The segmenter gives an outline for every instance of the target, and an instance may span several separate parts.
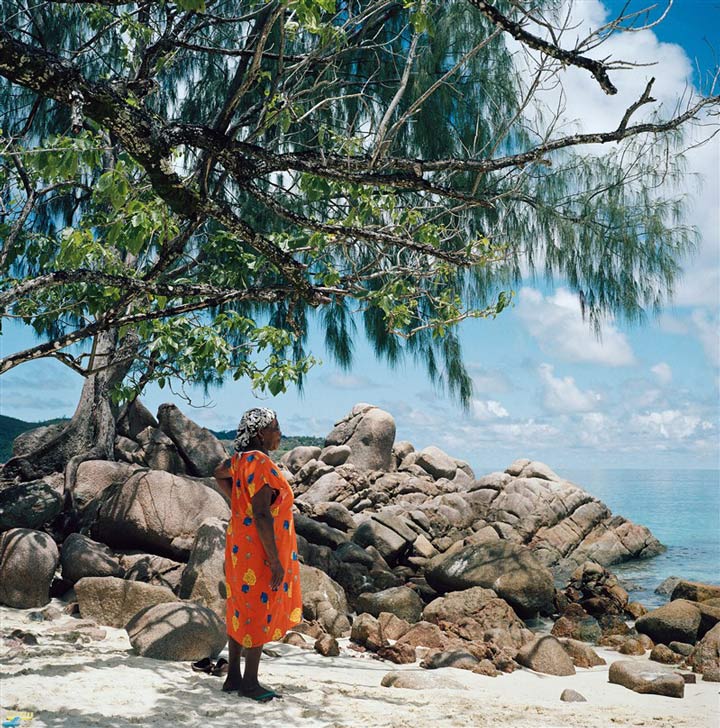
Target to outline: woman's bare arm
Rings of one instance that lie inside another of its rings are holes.
[[[232,475],[230,470],[231,464],[231,459],[227,459],[219,464],[216,468],[213,474],[217,484],[222,494],[229,500],[231,500],[232,488]]]

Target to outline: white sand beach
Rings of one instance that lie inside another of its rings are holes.
[[[365,726],[408,728],[470,726],[502,726],[555,728],[581,726],[592,728],[624,726],[655,726],[659,728],[716,728],[720,723],[720,684],[701,681],[686,686],[684,699],[638,694],[608,682],[608,666],[578,670],[577,676],[553,677],[523,669],[494,679],[451,668],[429,671],[414,665],[399,666],[352,651],[343,639],[340,657],[326,658],[312,651],[277,643],[269,646],[279,656],[263,658],[260,678],[283,693],[284,699],[263,705],[221,691],[222,678],[192,672],[189,663],[164,662],[133,655],[125,630],[103,627],[105,639],[76,638],[78,632],[94,629],[87,622],[65,615],[46,622],[29,621],[30,610],[0,609],[0,626],[3,636],[0,684],[3,719],[8,711],[33,711],[33,719],[22,724],[39,728],[119,728],[139,725],[166,728],[178,725],[226,728],[261,726],[265,728]],[[420,690],[381,687],[381,679],[387,672],[397,670],[420,674],[434,686]],[[37,636],[38,645],[22,645],[5,637],[17,628]],[[564,688],[572,688],[588,698],[586,703],[563,703],[559,698]],[[630,658],[599,649],[606,661],[647,658]]]

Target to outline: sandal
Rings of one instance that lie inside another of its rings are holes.
[[[229,662],[225,658],[221,657],[210,670],[209,673],[214,676],[223,676],[227,674],[229,670]]]
[[[215,664],[208,656],[196,662],[192,663],[191,667],[193,671],[202,673],[211,674],[213,669],[215,668]]]
[[[264,703],[269,702],[274,699],[281,699],[282,695],[271,689],[268,689],[256,695],[248,695],[241,693],[242,697],[247,697],[257,702]]]

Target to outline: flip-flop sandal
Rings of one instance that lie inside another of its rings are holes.
[[[244,697],[247,697],[257,702],[264,703],[269,702],[274,699],[282,699],[282,695],[271,689],[269,689],[257,695],[250,696],[245,694]]]
[[[227,674],[229,670],[229,663],[226,659],[221,657],[210,670],[210,674],[214,676],[223,676]]]
[[[200,672],[210,674],[215,667],[215,663],[208,657],[207,657],[191,664],[191,669],[196,672]]]

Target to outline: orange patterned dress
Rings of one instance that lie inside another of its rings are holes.
[[[231,505],[231,516],[227,531],[225,557],[226,592],[226,619],[228,635],[246,648],[255,647],[279,639],[303,618],[297,545],[292,510],[294,498],[289,484],[269,457],[261,451],[248,451],[233,455],[230,468],[233,482]],[[266,483],[277,493],[270,508],[273,519],[275,540],[279,557],[285,572],[285,579],[277,591],[270,589],[271,571],[266,561],[266,553],[258,535],[253,516],[251,498]]]

